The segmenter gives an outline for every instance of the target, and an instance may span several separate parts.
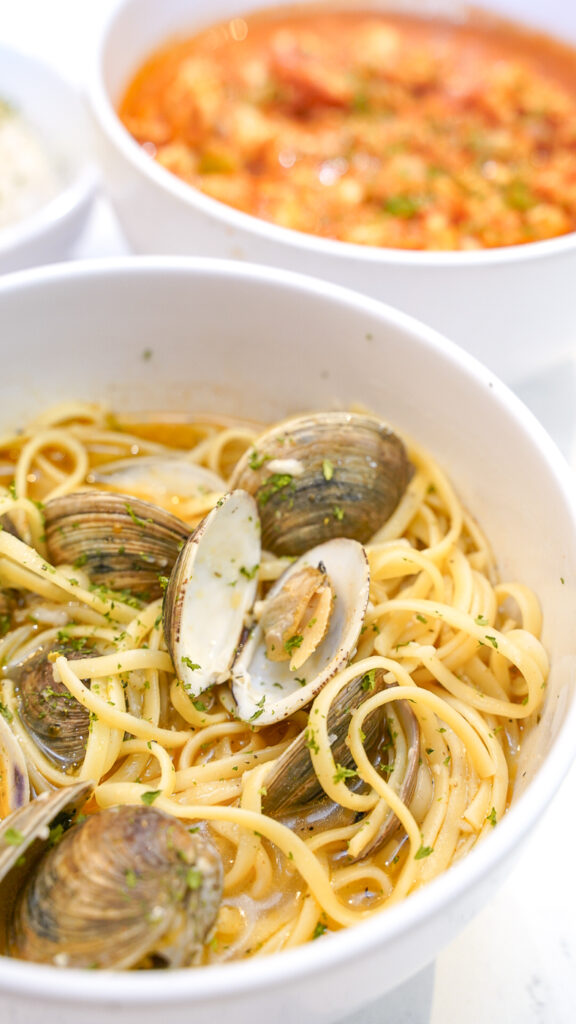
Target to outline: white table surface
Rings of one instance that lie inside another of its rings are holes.
[[[576,771],[575,765],[541,823],[528,842],[513,873],[488,906],[437,959],[434,965],[383,1001],[344,1024],[574,1024],[576,1016]],[[41,56],[82,88],[95,35],[116,0],[0,0],[0,41]],[[570,353],[532,380],[517,381],[516,390],[539,417],[569,459],[575,462],[576,404],[576,315],[574,361]],[[125,255],[130,252],[104,195],[100,196],[74,254],[76,258]]]

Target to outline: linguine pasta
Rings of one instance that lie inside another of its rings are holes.
[[[47,559],[42,506],[56,496],[99,487],[93,476],[101,464],[175,451],[227,481],[238,458],[258,437],[257,426],[209,419],[181,420],[159,417],[119,420],[100,407],[71,403],[46,412],[21,432],[0,438],[0,514],[5,527],[0,533],[0,584],[7,603],[0,642],[2,711],[24,752],[33,794],[91,779],[97,786],[86,812],[121,804],[152,804],[211,836],[222,856],[225,870],[223,902],[202,962],[213,963],[282,950],[357,923],[404,898],[456,862],[497,825],[510,803],[519,748],[526,731],[535,727],[545,691],[548,663],[540,638],[541,618],[536,596],[519,582],[499,582],[490,546],[435,461],[416,446],[407,446],[415,472],[395,512],[366,546],[370,570],[370,598],[359,643],[352,661],[329,680],[309,707],[272,726],[236,720],[229,687],[224,683],[192,699],[181,684],[163,638],[161,597],[151,601],[94,586],[83,564],[52,566]],[[12,669],[41,643],[66,645],[52,658],[54,677],[91,715],[84,758],[66,770],[37,743],[21,718],[18,681]],[[323,828],[292,827],[261,812],[268,778],[279,757],[304,729],[313,770],[331,801],[351,812],[344,825],[337,817]],[[350,680],[362,676],[367,698],[351,715],[347,740],[356,768],[344,771],[334,758],[328,724],[329,709]],[[195,495],[137,493],[164,506],[194,528],[222,495],[208,489]],[[401,783],[409,752],[398,718],[399,691],[416,718],[421,739],[415,787],[408,804],[400,797]],[[373,765],[362,743],[368,716],[384,706],[391,757],[385,764]],[[258,571],[260,594],[283,572],[291,560],[264,553]],[[364,856],[391,809],[400,823],[381,848]],[[383,673],[388,688],[374,690],[374,673]],[[349,786],[352,775],[365,781],[360,789]]]

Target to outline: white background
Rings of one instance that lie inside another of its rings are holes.
[[[574,1024],[576,1016],[576,771],[575,767],[524,850],[512,876],[484,910],[438,958],[434,966],[383,1002],[345,1024]],[[97,33],[115,0],[0,0],[0,41],[43,57],[82,89]],[[539,378],[518,382],[517,390],[534,410],[570,459],[575,422],[574,404],[576,375],[570,356],[561,364],[551,365]],[[104,196],[100,197],[75,253],[76,257],[119,255],[129,252]]]

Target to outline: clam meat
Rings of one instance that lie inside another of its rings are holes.
[[[349,661],[355,650],[362,626],[368,600],[370,576],[364,547],[355,540],[336,538],[310,550],[291,565],[275,583],[258,609],[259,615],[232,666],[232,688],[237,706],[237,714],[241,719],[263,725],[282,720],[307,705],[326,682]]]
[[[202,522],[182,550],[167,587],[164,604],[164,633],[174,666],[188,694],[193,698],[212,685],[230,680],[239,718],[262,726],[285,718],[310,702],[322,685],[353,656],[362,626],[369,595],[369,567],[364,547],[354,539],[336,538],[310,550],[294,562],[274,584],[262,601],[255,601],[260,557],[260,526],[256,501],[246,492],[237,489],[224,497]]]

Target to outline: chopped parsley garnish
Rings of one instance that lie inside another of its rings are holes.
[[[264,711],[264,707],[266,699],[265,694],[261,699],[261,700],[257,702],[257,709],[250,718],[250,721],[253,721],[260,717]]]
[[[259,564],[255,564],[251,569],[247,569],[244,565],[240,567],[240,574],[247,578],[248,580],[252,580],[258,572],[259,568]]]
[[[389,196],[384,203],[384,210],[391,215],[404,219],[410,219],[417,215],[422,206],[422,200],[420,196],[398,195],[396,196]]]
[[[157,798],[161,795],[162,790],[158,790],[154,791],[147,791],[141,794],[141,800],[144,804],[148,805],[152,805]]]
[[[360,686],[362,690],[366,691],[370,690],[374,690],[375,686],[375,669],[372,669],[364,675],[361,681]]]
[[[293,636],[287,639],[284,643],[284,650],[290,655],[294,650],[299,648],[303,642],[303,635],[299,634],[294,634]]]
[[[262,467],[265,462],[269,460],[270,456],[265,454],[259,454],[256,449],[251,451],[249,458],[249,467],[253,470],[257,470]]]
[[[192,662],[192,660],[187,656],[182,656],[181,660],[183,664],[187,666],[191,671],[195,671],[201,669],[200,664]]]
[[[13,719],[13,715],[11,711],[5,704],[0,701],[0,714],[4,717],[7,722],[11,722]]]
[[[203,878],[202,873],[197,867],[191,867],[187,870],[186,877],[186,883],[188,888],[195,891],[201,887]]]
[[[15,846],[20,845],[24,841],[25,837],[21,831],[13,827],[9,827],[4,833],[3,838],[5,844]]]
[[[434,852],[432,847],[428,846],[421,845],[420,847],[414,856],[415,860],[423,859],[429,856]]]
[[[514,179],[507,184],[504,189],[504,198],[506,203],[510,208],[521,212],[525,212],[530,209],[536,204],[537,200],[534,194],[527,184],[519,179]]]
[[[134,888],[137,883],[137,875],[133,868],[128,868],[125,872],[125,878],[126,884],[128,888]]]
[[[287,489],[293,490],[293,478],[291,474],[283,473],[277,473],[271,475],[263,486],[258,490],[257,499],[260,505],[264,505],[276,494]],[[287,498],[288,494],[282,494],[281,498]]]
[[[348,768],[342,765],[337,763],[336,766],[336,771],[333,777],[334,784],[336,784],[348,778],[356,777],[359,774],[356,770]]]
[[[146,520],[138,516],[130,504],[126,502],[125,509],[129,516],[134,523],[139,526],[146,526],[153,522],[150,518]]]
[[[316,739],[314,730],[308,727],[305,731],[305,744],[307,748],[318,754],[320,750],[319,744]]]
[[[493,805],[490,812],[486,817],[492,826],[495,827],[497,823],[497,816],[495,807]]]

